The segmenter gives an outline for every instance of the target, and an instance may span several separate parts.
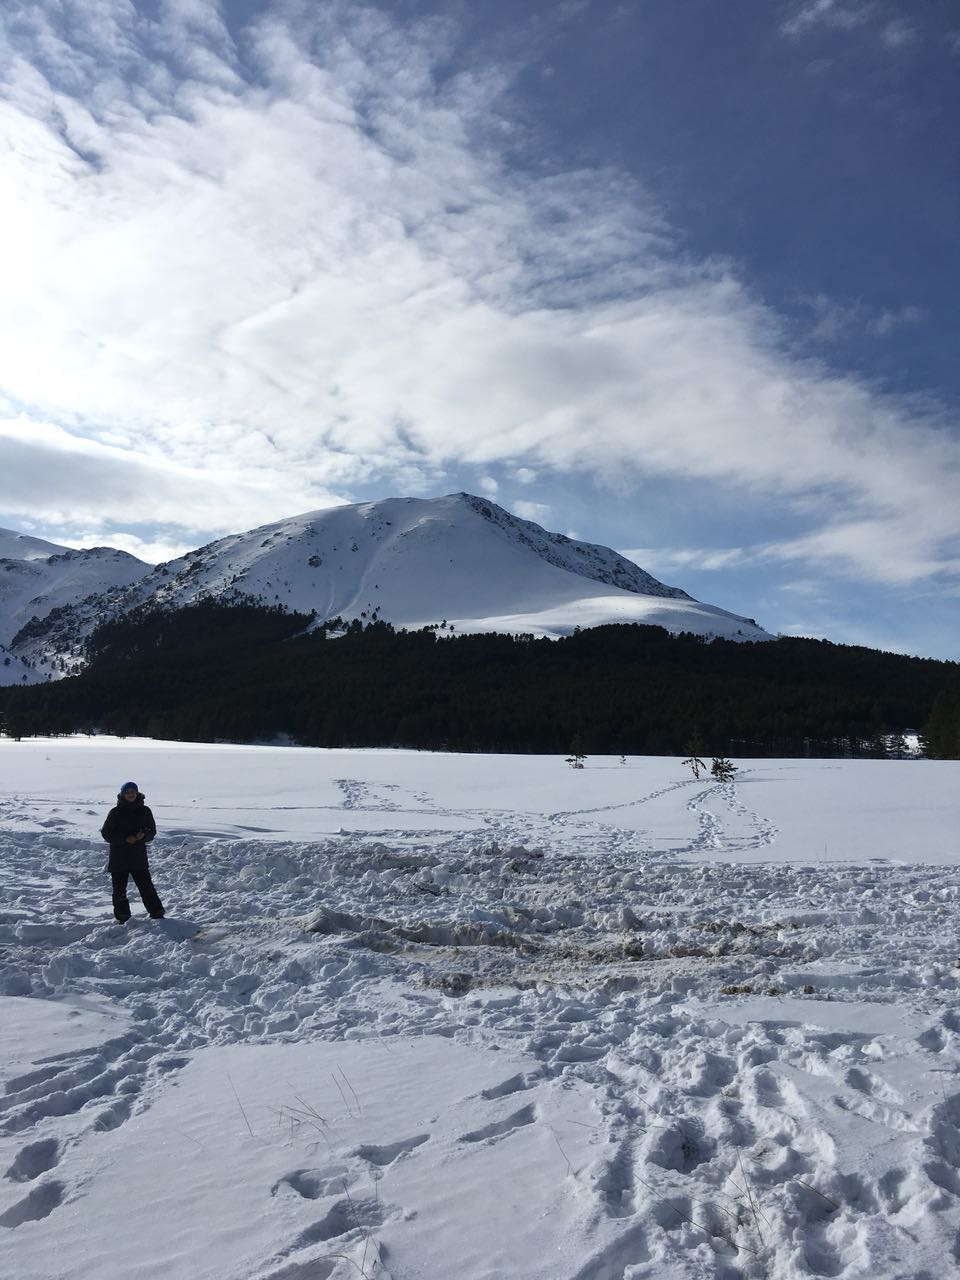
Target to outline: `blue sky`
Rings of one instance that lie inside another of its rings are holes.
[[[558,531],[616,547],[665,580],[779,631],[960,659],[960,391],[956,299],[960,291],[960,14],[951,4],[842,0],[467,3],[403,0],[376,5],[274,0],[9,0],[0,19],[0,279],[0,524],[73,545],[109,543],[156,561],[228,532],[335,502],[468,489]]]

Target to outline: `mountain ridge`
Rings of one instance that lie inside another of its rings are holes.
[[[383,620],[408,630],[438,624],[462,632],[504,631],[556,637],[582,627],[625,621],[652,623],[670,630],[754,640],[771,638],[752,620],[695,600],[680,588],[668,586],[611,548],[572,539],[516,516],[491,501],[463,492],[436,498],[392,498],[303,513],[216,540],[154,568],[109,547],[75,551],[28,538],[31,559],[0,560],[0,639],[10,660],[0,670],[2,683],[55,678],[83,667],[85,640],[99,622],[145,605],[174,610],[202,599],[249,600],[327,619]],[[16,610],[3,610],[4,578],[20,582]]]

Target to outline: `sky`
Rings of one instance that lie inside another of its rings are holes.
[[[948,0],[687,0],[525,0],[381,0],[5,0],[0,26],[0,525],[69,545],[117,545],[154,564],[222,535],[332,504],[468,490],[556,531],[621,550],[659,578],[777,631],[960,660],[960,369],[956,299],[960,294],[960,11]]]

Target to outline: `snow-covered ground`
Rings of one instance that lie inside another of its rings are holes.
[[[0,1276],[29,1280],[343,1280],[610,1280],[829,1276],[940,1280],[960,1266],[960,1025],[958,953],[960,764],[927,762],[745,761],[732,785],[693,779],[675,759],[594,759],[575,772],[558,759],[210,746],[96,739],[0,743]],[[138,780],[161,828],[150,859],[169,917],[150,922],[137,901],[127,927],[112,922],[99,826],[122,780]]]

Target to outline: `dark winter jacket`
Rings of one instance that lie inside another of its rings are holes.
[[[124,800],[121,792],[116,806],[110,810],[101,830],[102,837],[110,844],[111,852],[144,852],[146,843],[152,840],[156,834],[156,825],[150,808],[145,805],[145,796],[139,792],[136,800],[129,802]],[[142,832],[142,837],[132,842],[127,840],[130,835],[136,836]]]

